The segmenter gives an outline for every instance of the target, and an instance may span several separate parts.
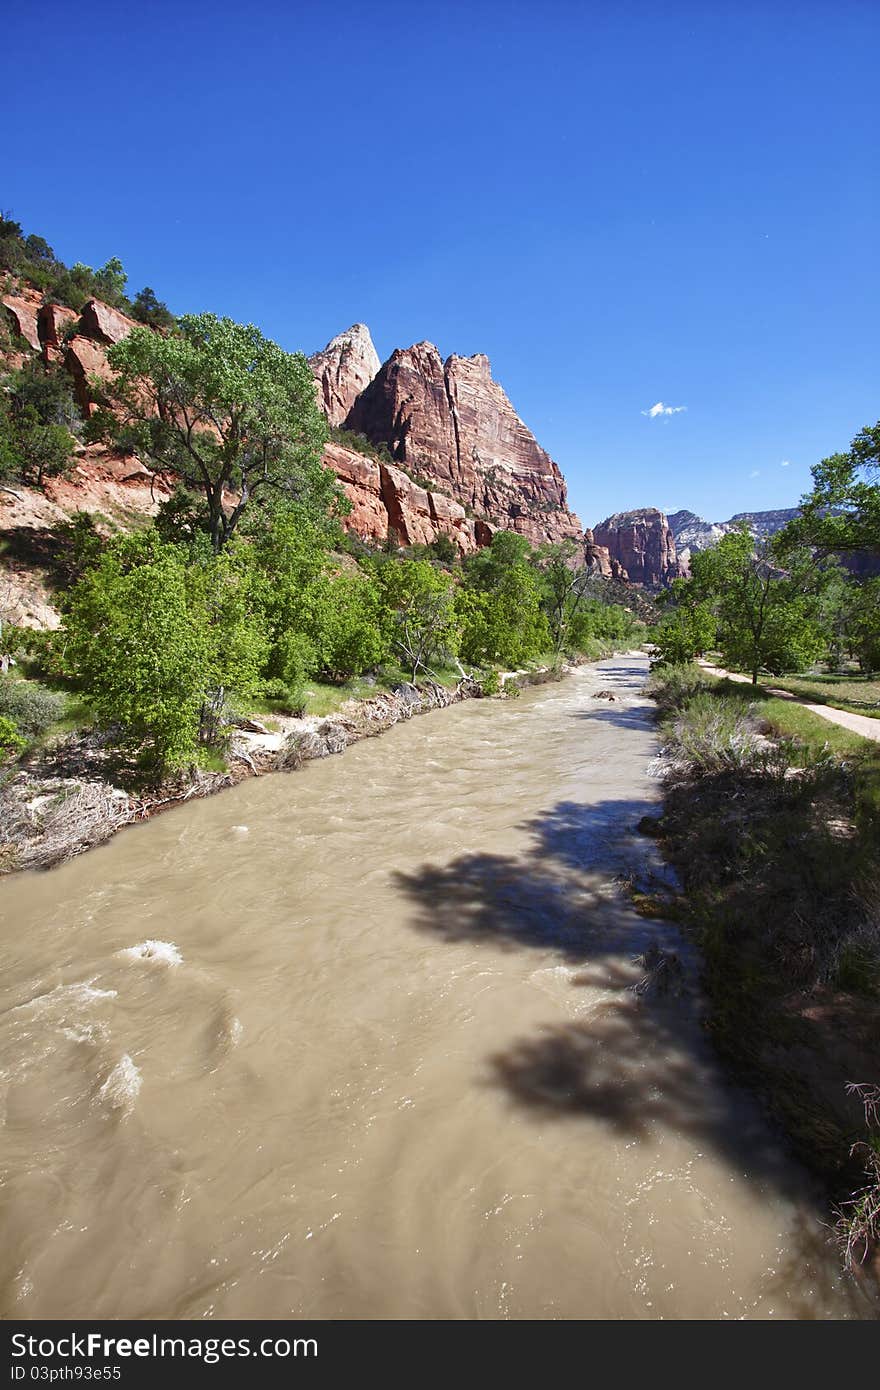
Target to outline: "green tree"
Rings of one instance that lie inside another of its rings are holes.
[[[116,437],[121,425],[144,458],[156,468],[174,471],[188,490],[204,495],[212,547],[218,552],[232,537],[249,503],[277,492],[323,512],[341,501],[332,473],[320,461],[327,428],[318,406],[310,367],[302,354],[288,354],[252,326],[242,326],[229,319],[205,314],[180,318],[179,331],[165,338],[143,326],[109,349],[108,360],[115,376],[105,388],[112,409],[97,412],[92,430],[97,436]]]
[[[95,566],[86,571],[65,602],[65,622],[62,637],[64,666],[87,691],[101,722],[120,726],[122,741],[143,747],[148,761],[160,769],[182,767],[198,760],[200,743],[215,741],[219,731],[216,714],[227,690],[249,693],[258,681],[268,651],[264,630],[255,616],[248,564],[232,550],[202,566],[188,566],[184,549],[164,544],[153,530],[111,541]]]
[[[375,667],[389,654],[387,631],[383,630],[380,592],[377,585],[364,574],[322,574],[305,589],[302,600],[302,629],[312,643],[316,656],[316,669],[333,682],[341,682]]]
[[[462,626],[462,652],[467,660],[480,665],[499,663],[516,666],[546,651],[551,641],[548,620],[542,608],[542,577],[531,563],[531,547],[524,537],[508,532],[496,532],[490,545],[467,560],[464,567],[464,584],[457,603]]]
[[[585,650],[592,639],[621,642],[631,636],[635,626],[633,615],[617,603],[603,601],[600,597],[603,581],[599,580],[578,561],[581,551],[573,540],[540,547],[534,554],[534,562],[540,573],[543,585],[542,607],[547,617],[553,648],[558,658],[565,650]]]
[[[116,307],[127,307],[125,292],[127,276],[121,261],[116,257],[112,257],[100,268],[92,273],[95,293],[96,297]]]
[[[870,673],[880,670],[880,578],[872,578],[859,582],[850,582],[846,587],[843,615],[843,639],[848,651],[855,656],[863,672]]]
[[[33,406],[21,404],[14,395],[0,400],[0,478],[13,478],[38,487],[42,486],[46,477],[62,474],[71,466],[75,441],[64,425],[43,422]]]
[[[813,490],[801,500],[801,514],[780,535],[781,543],[792,548],[806,544],[817,548],[825,554],[863,552],[880,555],[880,422],[864,429],[855,437],[848,452],[833,454],[812,468]]]
[[[684,665],[708,651],[716,642],[717,622],[710,600],[698,601],[687,593],[688,580],[679,580],[674,582],[671,598],[674,605],[663,614],[651,633],[657,663],[672,665]]]
[[[459,644],[459,629],[456,614],[454,585],[448,575],[428,561],[389,557],[375,563],[374,568],[386,618],[388,640],[392,650],[410,671],[414,683],[422,670],[430,675],[429,663],[436,662],[447,655],[456,656]]]
[[[712,608],[717,624],[717,644],[727,662],[750,672],[755,685],[761,668],[776,672],[803,667],[827,650],[827,633],[821,622],[819,595],[826,578],[807,551],[788,548],[784,570],[770,548],[757,546],[746,526],[725,535],[716,547],[695,554],[691,561],[691,578],[681,592],[685,606]]]
[[[152,288],[145,287],[137,293],[132,303],[132,314],[135,319],[153,329],[171,330],[175,324],[175,318],[165,303],[160,300]]]

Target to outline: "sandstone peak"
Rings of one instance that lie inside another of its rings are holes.
[[[454,354],[443,361],[434,343],[425,341],[395,351],[355,402],[345,423],[346,427],[387,448],[400,467],[427,480],[495,527],[516,531],[536,542],[583,536],[579,520],[568,511],[565,484],[558,467],[519,418],[501,386],[492,379],[489,359],[484,353],[462,358]]]
[[[330,423],[337,426],[343,423],[358,395],[369,385],[380,369],[380,361],[367,326],[357,322],[346,331],[333,337],[323,350],[315,354],[308,360],[318,385],[320,403]]]

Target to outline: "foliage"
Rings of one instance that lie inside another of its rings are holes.
[[[691,563],[691,578],[673,585],[673,600],[679,606],[675,615],[661,621],[655,639],[664,660],[682,661],[706,648],[710,640],[710,614],[716,626],[714,641],[729,665],[748,670],[756,684],[760,670],[798,669],[820,656],[827,646],[827,635],[821,620],[820,594],[826,577],[807,551],[788,547],[785,570],[776,562],[772,551],[756,545],[746,525],[724,536],[716,547],[694,554]]]
[[[811,545],[826,554],[853,552],[880,554],[880,422],[863,430],[853,439],[849,452],[833,454],[812,468],[813,490],[801,500],[801,514],[779,535],[782,546]]]
[[[98,411],[92,423],[93,436],[116,438],[122,425],[128,439],[153,466],[173,471],[189,491],[204,495],[209,529],[213,549],[218,552],[234,533],[249,502],[275,492],[324,512],[341,497],[332,474],[320,464],[326,427],[316,401],[313,378],[305,357],[285,352],[257,329],[209,314],[181,317],[178,333],[165,337],[142,326],[108,350],[108,361],[116,376],[106,389],[111,408]]]
[[[582,615],[588,591],[588,577],[587,570],[573,566],[578,549],[572,541],[542,547],[533,557],[542,575],[544,592],[542,605],[548,622],[553,648],[558,654],[564,650],[573,637],[573,629]],[[593,634],[581,622],[582,636],[588,636]]]
[[[21,736],[14,721],[6,715],[0,714],[0,764],[13,758],[25,749],[27,745],[27,740]]]
[[[113,256],[98,271],[79,262],[69,268],[58,259],[44,238],[35,234],[25,235],[21,226],[9,213],[0,215],[0,272],[7,272],[30,282],[44,293],[44,302],[59,302],[78,311],[90,297],[96,297],[124,310],[130,310],[131,306],[125,296],[126,275],[120,261]]]
[[[394,459],[387,445],[383,443],[375,444],[369,440],[365,434],[352,431],[339,426],[328,426],[328,435],[331,440],[348,449],[379,461],[400,466],[399,462]]]
[[[686,766],[690,772],[720,772],[731,769],[744,770],[762,766],[764,753],[763,742],[746,702],[720,698],[708,691],[694,693],[664,727],[676,750],[677,765]]]
[[[11,477],[41,488],[45,478],[65,473],[71,465],[75,442],[70,431],[76,418],[69,378],[61,371],[46,371],[40,364],[31,364],[6,378],[7,390],[0,399],[0,477]]]
[[[131,309],[132,316],[141,323],[155,330],[162,330],[169,331],[174,328],[176,321],[173,315],[165,303],[160,300],[152,288],[144,287],[137,294],[132,302]]]
[[[667,713],[685,708],[695,696],[704,692],[710,687],[709,678],[699,667],[691,663],[671,663],[657,665],[652,669],[644,688],[644,693],[656,703],[661,712]]]
[[[843,607],[842,637],[847,650],[855,656],[863,672],[880,672],[880,578],[873,578],[858,582],[854,582],[847,586]]]
[[[511,532],[495,532],[490,546],[469,557],[464,565],[464,581],[457,605],[462,632],[461,651],[465,659],[479,665],[501,664],[511,667],[520,665],[548,649],[551,641],[549,624],[542,606],[543,589],[540,575],[530,561],[531,549],[526,539]]]
[[[145,747],[146,760],[160,769],[180,767],[199,759],[199,742],[215,742],[218,728],[211,720],[206,734],[202,727],[206,711],[216,709],[218,692],[230,690],[246,693],[256,688],[267,650],[265,631],[253,615],[249,574],[233,552],[216,558],[203,566],[187,566],[186,551],[163,543],[153,530],[111,541],[97,565],[86,572],[65,603],[64,658],[67,667],[89,691],[99,721],[120,727],[123,741]]]
[[[365,575],[338,574],[333,576],[322,575],[309,585],[303,594],[301,622],[315,653],[315,664],[312,668],[334,683],[341,683],[378,665],[388,654],[388,639],[381,620],[379,588]]]
[[[448,575],[425,560],[386,558],[373,564],[384,613],[387,638],[392,649],[411,672],[414,682],[421,670],[430,674],[429,664],[447,656],[456,656],[459,645],[459,638],[454,587]]]
[[[876,806],[880,765],[874,745],[825,723],[800,705],[766,698],[764,691],[736,685],[694,677],[689,695],[687,671],[657,669],[652,678],[652,693],[676,712],[663,718],[664,736],[672,754],[662,824],[665,850],[685,890],[678,907],[702,948],[710,1034],[725,1056],[760,1088],[804,1158],[836,1183],[852,1188],[850,1154],[854,1115],[843,1099],[844,1084],[860,1065],[873,1065],[880,965],[876,885],[879,845]],[[750,735],[786,733],[773,747],[749,746]],[[794,1073],[789,1060],[794,1052],[801,1060]],[[834,1077],[839,1078],[840,1100],[834,1098]]]
[[[32,681],[7,676],[0,676],[0,715],[13,720],[19,731],[31,738],[40,736],[55,722],[63,717],[67,702],[64,695],[48,689]]]
[[[678,580],[673,583],[672,599],[678,601],[677,606],[667,609],[651,632],[651,640],[655,650],[655,660],[664,665],[681,665],[704,653],[713,646],[716,638],[717,623],[710,601],[697,601],[686,589],[687,581]]]

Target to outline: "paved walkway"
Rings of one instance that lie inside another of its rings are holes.
[[[841,710],[822,704],[812,703],[785,690],[769,686],[761,682],[762,688],[775,697],[799,703],[818,716],[873,741],[880,742],[880,719]],[[710,674],[737,682],[751,684],[750,678],[744,675],[730,672],[700,659],[699,665]]]

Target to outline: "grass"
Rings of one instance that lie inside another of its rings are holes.
[[[854,673],[848,674],[790,675],[768,678],[766,684],[788,691],[799,698],[818,704],[826,704],[832,707],[880,719],[880,679],[871,679]]]
[[[664,847],[684,889],[679,905],[682,922],[701,944],[711,1034],[722,1054],[765,1098],[803,1160],[823,1175],[838,1198],[852,1191],[860,1172],[850,1152],[865,1126],[846,1083],[875,1080],[880,1003],[880,747],[762,689],[712,678],[689,667],[654,671],[650,691],[658,701],[669,768],[661,823]]]

